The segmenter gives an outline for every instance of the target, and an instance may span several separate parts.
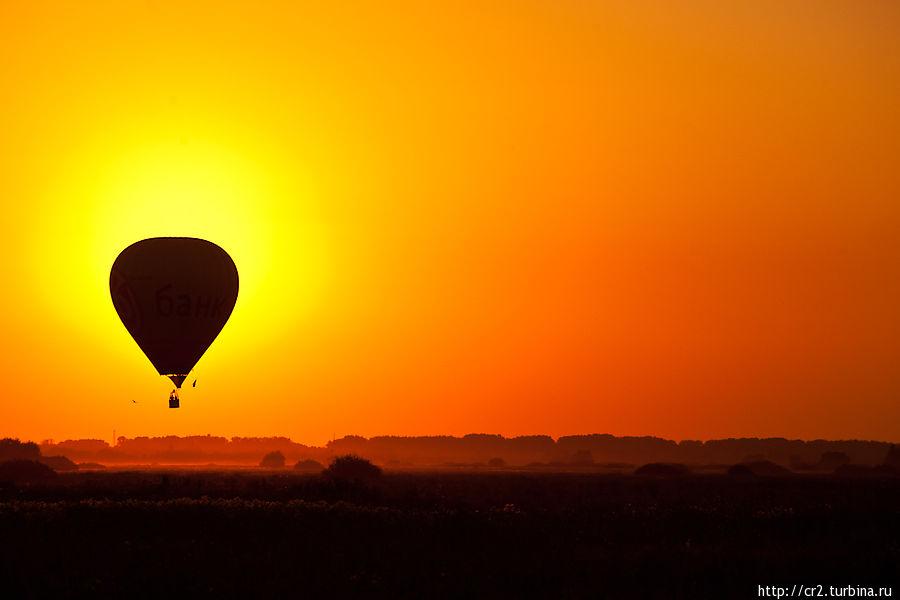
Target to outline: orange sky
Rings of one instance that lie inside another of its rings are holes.
[[[0,6],[0,199],[2,203],[0,343],[5,394],[0,410],[0,435],[32,439],[180,434],[279,435],[318,445],[335,435],[533,434],[607,433],[705,439],[734,436],[900,439],[900,4],[884,1],[572,1],[196,2],[3,2]],[[232,318],[197,367],[198,388],[185,390],[180,410],[166,408],[169,389],[120,323],[108,295],[108,270],[119,251],[138,239],[168,235],[203,237],[223,246],[238,264],[242,287]]]

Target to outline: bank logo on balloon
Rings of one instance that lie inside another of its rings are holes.
[[[129,246],[116,257],[110,276],[110,290],[114,307],[129,333],[160,374],[171,378],[176,387],[170,395],[170,407],[179,407],[177,391],[193,367],[218,335],[233,310],[238,292],[238,271],[230,256],[216,244],[202,239],[169,237],[145,239]]]
[[[142,326],[142,321],[133,292],[124,276],[113,268],[110,277],[110,289],[114,305],[123,323],[130,332],[139,332]]]

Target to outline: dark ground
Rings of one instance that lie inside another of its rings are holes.
[[[828,585],[878,586],[896,584],[900,559],[900,478],[839,478],[821,475],[737,478],[716,474],[658,478],[608,474],[544,473],[388,473],[373,483],[334,480],[315,475],[254,471],[137,471],[64,474],[51,483],[9,486],[0,491],[0,528],[4,545],[0,557],[0,597],[150,597],[173,596],[330,598],[345,597],[427,598],[756,598],[759,586]]]

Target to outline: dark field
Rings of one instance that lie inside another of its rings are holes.
[[[0,565],[3,597],[76,596],[173,596],[461,598],[475,597],[614,598],[754,598],[760,586],[825,585],[881,586],[896,584],[900,557],[900,479],[805,476],[735,478],[717,474],[662,478],[582,473],[388,473],[373,483],[330,479],[317,475],[254,471],[136,471],[63,474],[53,482],[0,490],[0,529],[4,542]]]

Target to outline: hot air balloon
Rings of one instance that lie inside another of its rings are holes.
[[[176,386],[170,397],[170,407],[176,408],[179,404],[177,391],[191,370],[217,336],[232,312],[238,294],[238,274],[234,262],[224,250],[212,242],[195,238],[163,237],[141,240],[125,248],[115,260],[110,273],[110,290],[114,307],[127,330],[160,374],[169,377]]]

